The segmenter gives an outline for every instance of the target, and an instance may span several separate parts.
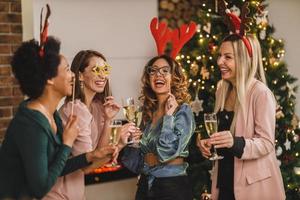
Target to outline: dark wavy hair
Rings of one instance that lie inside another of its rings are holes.
[[[79,52],[78,52],[74,58],[71,65],[71,70],[75,75],[75,99],[79,99],[83,102],[85,102],[85,97],[84,92],[81,88],[80,86],[79,75],[80,71],[82,74],[87,66],[88,67],[91,58],[94,57],[98,57],[106,61],[106,59],[103,54],[102,54],[97,51],[91,50],[83,50]],[[97,93],[94,98],[95,99],[99,100],[103,103],[104,103],[106,97],[111,95],[111,89],[110,91],[109,81],[107,80],[104,90],[102,93]],[[67,97],[66,101],[72,101],[71,97]]]
[[[162,56],[157,56],[153,58],[148,62],[144,68],[144,69],[141,81],[142,81],[142,88],[141,95],[139,98],[143,103],[143,120],[144,122],[150,120],[151,120],[153,113],[157,108],[158,104],[156,96],[150,85],[150,77],[148,73],[147,72],[147,68],[148,66],[152,66],[158,59],[163,59],[168,63],[171,68],[171,92],[175,97],[179,105],[183,104],[184,103],[189,103],[191,97],[188,92],[188,88],[187,79],[186,75],[184,74],[181,66],[177,61],[170,57],[166,55],[160,55]]]
[[[60,49],[60,41],[56,38],[50,36],[45,44],[44,49],[44,55],[42,58],[39,54],[40,47],[37,41],[33,39],[29,41],[23,42],[13,55],[11,63],[13,73],[20,85],[20,88],[23,94],[33,99],[35,99],[41,96],[45,88],[47,81],[48,80],[56,76],[61,59],[61,57],[59,53]]]

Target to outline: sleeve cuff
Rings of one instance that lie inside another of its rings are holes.
[[[234,143],[232,147],[231,146],[230,150],[234,156],[239,157],[237,158],[241,158],[244,151],[245,144],[245,140],[244,137],[234,137]]]

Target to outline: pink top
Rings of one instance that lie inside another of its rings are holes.
[[[72,156],[74,156],[91,151],[97,147],[104,125],[104,118],[103,116],[104,112],[102,103],[99,101],[93,101],[91,105],[91,113],[86,105],[77,99],[74,104],[74,113],[77,117],[77,121],[79,128],[79,134],[74,143],[72,149]],[[76,199],[80,200],[85,199],[84,190],[85,190],[84,179],[84,173],[81,169],[62,177],[58,178],[56,183],[51,190],[42,200],[71,199]],[[64,125],[66,124],[67,120],[71,113],[72,102],[67,102],[69,103],[63,105],[59,111]]]

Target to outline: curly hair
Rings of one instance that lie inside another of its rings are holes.
[[[75,99],[79,99],[83,102],[85,102],[85,96],[84,92],[81,88],[80,86],[79,73],[83,73],[85,69],[85,68],[89,66],[90,59],[93,57],[98,57],[106,61],[106,59],[103,54],[97,51],[91,50],[82,50],[76,54],[72,62],[71,66],[71,70],[75,75]],[[97,93],[94,98],[95,99],[99,100],[103,103],[104,103],[107,96],[111,96],[111,90],[109,85],[109,81],[107,81],[103,92],[101,93]],[[67,97],[66,101],[72,101],[71,97]]]
[[[178,104],[180,105],[184,103],[189,103],[191,97],[189,93],[188,92],[188,87],[186,75],[184,74],[181,66],[177,61],[170,57],[166,55],[160,55],[162,56],[157,56],[153,58],[148,62],[144,68],[143,74],[141,79],[142,83],[142,88],[141,95],[139,98],[143,103],[143,111],[144,109],[143,118],[143,122],[147,121],[151,119],[154,111],[156,110],[158,105],[156,96],[150,85],[150,77],[148,73],[147,72],[147,68],[148,66],[152,66],[158,59],[163,59],[168,63],[171,68],[171,92],[175,97],[177,101]]]
[[[44,49],[44,55],[42,58],[39,54],[40,47],[37,41],[33,39],[29,41],[23,42],[13,55],[11,63],[13,73],[16,78],[19,82],[22,93],[32,99],[35,99],[41,96],[44,90],[48,80],[56,76],[61,59],[59,52],[60,50],[60,41],[56,38],[50,36],[45,44]]]

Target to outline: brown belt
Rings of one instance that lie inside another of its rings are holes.
[[[145,154],[144,158],[144,162],[148,164],[151,167],[159,164],[160,163],[157,156],[155,154],[151,153],[146,153],[148,154]],[[166,164],[171,165],[179,165],[184,163],[184,159],[182,157],[178,157],[176,158],[166,162]]]

